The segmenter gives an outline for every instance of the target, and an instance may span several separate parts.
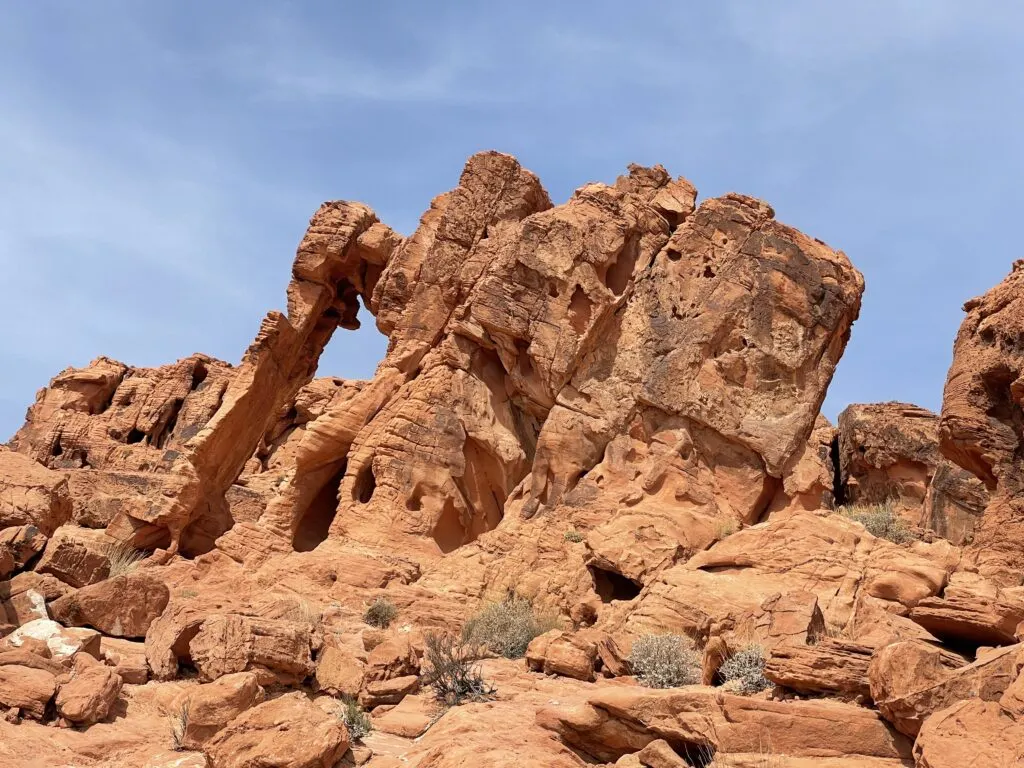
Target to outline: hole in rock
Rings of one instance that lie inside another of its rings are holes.
[[[571,296],[569,308],[569,315],[570,325],[579,336],[584,334],[590,322],[593,303],[583,289],[578,285]]]
[[[626,289],[632,276],[638,255],[638,240],[634,239],[629,242],[618,255],[615,262],[608,267],[605,282],[606,286],[617,296],[621,296]]]
[[[338,498],[339,490],[345,471],[345,465],[323,486],[302,515],[295,530],[293,545],[295,551],[302,552],[311,551],[327,538],[330,527],[336,515],[339,503]]]
[[[159,449],[163,448],[168,438],[172,436],[177,423],[178,416],[184,400],[179,398],[174,400],[170,409],[170,413],[165,426],[162,429],[158,427],[153,433],[151,440],[152,444]]]
[[[198,389],[201,384],[205,381],[208,375],[208,368],[201,362],[197,362],[192,373],[191,390],[194,391]]]
[[[636,599],[643,586],[615,571],[591,564],[587,566],[592,579],[594,588],[603,603],[609,603],[613,601],[627,601]]]
[[[846,504],[846,490],[842,480],[841,459],[839,439],[838,435],[831,441],[830,452],[830,456],[833,467],[833,488],[834,502],[837,507]]]
[[[371,460],[366,463],[358,473],[353,489],[353,496],[355,500],[362,504],[369,503],[376,489],[376,483]]]
[[[145,439],[145,435],[146,434],[134,427],[128,434],[126,438],[126,444],[134,444],[141,443]]]
[[[58,457],[62,455],[63,451],[62,445],[59,437],[57,437],[54,442],[51,449],[51,456]]]
[[[199,674],[191,655],[190,644],[202,627],[202,621],[195,621],[193,626],[187,626],[173,645],[171,651],[176,660],[179,677],[194,677]]]
[[[685,760],[688,764],[694,768],[706,768],[715,764],[715,758],[717,750],[714,746],[708,745],[685,743],[669,743],[674,752]]]

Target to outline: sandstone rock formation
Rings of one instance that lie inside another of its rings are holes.
[[[982,572],[1006,586],[1020,586],[1024,579],[1024,481],[1019,470],[1019,458],[1022,445],[1022,423],[1021,406],[1024,388],[1020,378],[1024,367],[1024,352],[1020,349],[1019,341],[1024,323],[1024,261],[1017,261],[1006,279],[983,296],[969,301],[964,306],[967,316],[960,328],[954,348],[954,356],[944,390],[940,435],[943,454],[978,477],[989,490],[991,497],[971,545],[966,550]]]
[[[891,402],[866,405],[851,405],[839,415],[838,452],[840,460],[841,492],[846,503],[890,503],[910,524],[932,530],[958,545],[969,541],[988,500],[988,494],[982,482],[941,455],[939,451],[939,416],[911,404]]]
[[[660,168],[632,167],[612,184],[585,184],[560,206],[513,157],[486,151],[469,159],[454,189],[435,198],[410,237],[399,236],[360,203],[326,202],[314,215],[293,262],[285,313],[270,312],[238,366],[198,354],[161,368],[139,369],[106,358],[61,373],[40,393],[9,448],[0,448],[0,649],[0,764],[169,767],[366,765],[371,768],[763,766],[889,768],[963,763],[973,737],[994,766],[1020,757],[1019,719],[1024,716],[1024,562],[1018,557],[1019,330],[1019,266],[1004,285],[967,307],[941,417],[899,402],[850,406],[834,429],[818,412],[860,308],[863,279],[843,253],[776,221],[768,204],[735,193],[697,203],[694,186]],[[515,637],[522,660],[468,632],[474,671],[487,682],[460,706],[445,706],[436,695],[430,633],[457,633],[486,604],[473,626]],[[337,328],[353,329],[363,308],[390,343],[371,381],[314,378],[321,354]],[[686,635],[688,685],[650,689],[637,640],[665,634]],[[922,537],[889,542],[836,511],[836,505],[891,501]],[[369,712],[376,730],[365,735],[359,707]],[[750,681],[729,678],[741,657]]]

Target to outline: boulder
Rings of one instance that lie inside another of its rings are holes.
[[[116,542],[101,531],[96,531],[71,525],[64,525],[57,529],[49,540],[42,556],[34,569],[40,573],[52,575],[71,586],[78,588],[99,582],[107,578],[110,572],[110,552]]]
[[[911,743],[890,728],[875,712],[853,705],[826,701],[776,702],[725,694],[712,688],[692,687],[654,691],[630,686],[595,692],[584,705],[569,707],[553,705],[538,711],[537,721],[572,746],[600,760],[613,761],[626,754],[640,750],[659,738],[671,741],[678,752],[689,755],[692,761],[709,752],[722,754],[759,752],[766,743],[782,755],[816,757],[874,757],[906,759],[910,754]]]
[[[245,711],[226,724],[223,729],[207,742],[205,750],[212,768],[332,768],[350,746],[350,740],[346,729],[339,719],[323,712],[299,692],[293,692],[263,703]]]
[[[962,768],[966,766],[982,766],[994,768],[1010,768],[1024,764],[1024,724],[994,702],[972,699],[957,702],[933,714],[924,721],[914,745],[915,765],[919,768]]]
[[[48,538],[33,524],[0,529],[0,550],[5,550],[9,553],[13,566],[8,572],[16,568],[22,568],[45,548]],[[1,572],[4,567],[0,567]]]
[[[67,625],[93,627],[108,635],[125,638],[144,638],[152,622],[162,614],[170,598],[170,593],[164,581],[150,569],[141,569],[84,587],[53,602],[49,607],[53,618]]]
[[[372,708],[383,705],[394,705],[400,703],[407,695],[417,692],[420,687],[420,679],[416,674],[377,681],[364,681],[364,687],[359,696],[359,701],[365,708]]]
[[[22,571],[7,582],[0,582],[0,620],[5,619],[17,627],[36,619],[49,619],[48,603],[73,590],[54,576]]]
[[[32,666],[23,666],[15,664],[0,665],[0,705],[18,710],[30,717],[37,719],[43,719],[48,704],[56,692],[56,676],[50,671]]]
[[[873,648],[832,638],[824,638],[814,645],[779,645],[771,650],[766,660],[764,674],[772,683],[803,693],[816,693],[837,694],[847,697],[870,696],[868,674]]]
[[[68,679],[61,683],[56,698],[57,713],[64,719],[74,724],[87,726],[105,720],[111,712],[121,690],[122,680],[114,670],[98,663],[82,664],[76,661],[75,669],[73,675],[65,675]]]
[[[529,668],[546,674],[559,675],[585,681],[593,681],[596,664],[598,660],[598,649],[597,644],[583,636],[557,630],[553,630],[534,639],[529,645],[526,652],[526,661]]]
[[[171,707],[171,711],[187,712],[187,722],[184,729],[182,745],[190,749],[199,749],[236,717],[264,700],[264,689],[259,685],[257,675],[251,671],[226,675],[213,682],[199,685],[188,689]]]
[[[410,739],[415,739],[421,736],[441,714],[441,709],[433,696],[425,694],[406,695],[397,705],[379,717],[373,719],[374,730]]]
[[[901,642],[880,649],[870,663],[869,674],[871,695],[883,716],[903,733],[914,738],[929,715],[964,699],[975,698],[985,701],[998,701],[1017,676],[1017,660],[1021,655],[1022,645],[1003,648],[959,669],[949,670],[940,663],[938,650],[916,642]]]
[[[1006,594],[1000,590],[994,594],[981,594],[968,590],[957,591],[947,590],[943,597],[934,596],[919,601],[908,613],[911,619],[941,639],[964,642],[977,645],[1006,644],[1015,642],[1017,628],[1024,619],[1024,599]]]
[[[122,679],[125,684],[140,685],[145,684],[149,677],[149,668],[143,643],[123,639],[104,636],[100,641],[100,656],[107,665],[113,668]]]
[[[364,672],[364,665],[350,649],[328,645],[323,649],[316,662],[316,680],[318,689],[335,696],[356,698],[363,686]]]
[[[50,536],[59,527],[70,519],[72,507],[66,477],[63,473],[50,470],[30,458],[0,446],[0,529],[33,525],[43,536]]]
[[[369,682],[389,680],[394,678],[418,675],[420,670],[420,659],[407,634],[391,634],[385,640],[374,647],[369,654],[366,661],[365,680]]]
[[[95,630],[84,628],[67,628],[50,619],[36,619],[25,624],[3,639],[2,644],[10,648],[19,648],[26,644],[38,642],[44,643],[53,659],[57,660],[74,658],[80,651],[97,659],[100,655],[100,634]]]
[[[213,615],[203,620],[199,630],[188,644],[190,655],[203,680],[212,681],[224,675],[251,670],[257,672],[261,683],[277,682],[284,684],[299,683],[315,671],[311,656],[311,639],[309,627],[297,622],[261,619],[237,614]]]

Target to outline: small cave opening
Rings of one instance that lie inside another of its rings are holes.
[[[201,362],[197,362],[193,369],[191,380],[190,391],[196,391],[200,386],[208,377],[208,368]]]
[[[135,444],[143,442],[146,436],[144,432],[136,428],[132,428],[129,432],[126,438],[126,444]]]
[[[51,448],[51,455],[54,457],[58,457],[62,455],[63,451],[63,447],[62,447],[59,435],[54,441]]]
[[[202,627],[202,621],[194,621],[184,629],[171,648],[171,652],[177,663],[177,676],[183,678],[193,678],[198,676],[198,670],[191,655],[190,644]]]
[[[353,486],[353,499],[362,504],[366,504],[370,502],[376,489],[376,482],[371,459],[360,470]]]
[[[840,445],[838,435],[833,438],[830,448],[830,458],[832,463],[833,473],[833,491],[834,503],[837,508],[847,503],[846,490],[843,481],[842,475]]]
[[[591,576],[594,588],[603,603],[609,603],[613,601],[630,601],[638,597],[642,589],[643,585],[615,571],[591,563],[587,567]]]
[[[339,491],[345,472],[345,465],[323,486],[303,513],[296,526],[293,541],[293,549],[298,552],[307,552],[313,550],[328,537],[329,531],[337,513],[339,502]]]

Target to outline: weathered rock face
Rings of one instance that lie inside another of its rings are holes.
[[[954,347],[954,357],[944,389],[940,435],[943,454],[981,479],[992,495],[967,553],[976,561],[981,572],[1008,586],[1019,586],[1024,580],[1024,478],[1019,471],[1021,451],[1024,444],[1024,417],[1022,413],[1024,356],[1020,341],[1024,328],[1024,261],[1017,261],[1006,279],[983,296],[969,301],[964,306],[967,316],[961,326]]]
[[[889,502],[911,524],[930,529],[958,545],[969,540],[989,498],[984,485],[972,475],[941,456],[939,449],[939,416],[911,404],[890,402],[877,404],[848,406],[839,416],[838,443],[842,487],[846,502],[867,504]]]

